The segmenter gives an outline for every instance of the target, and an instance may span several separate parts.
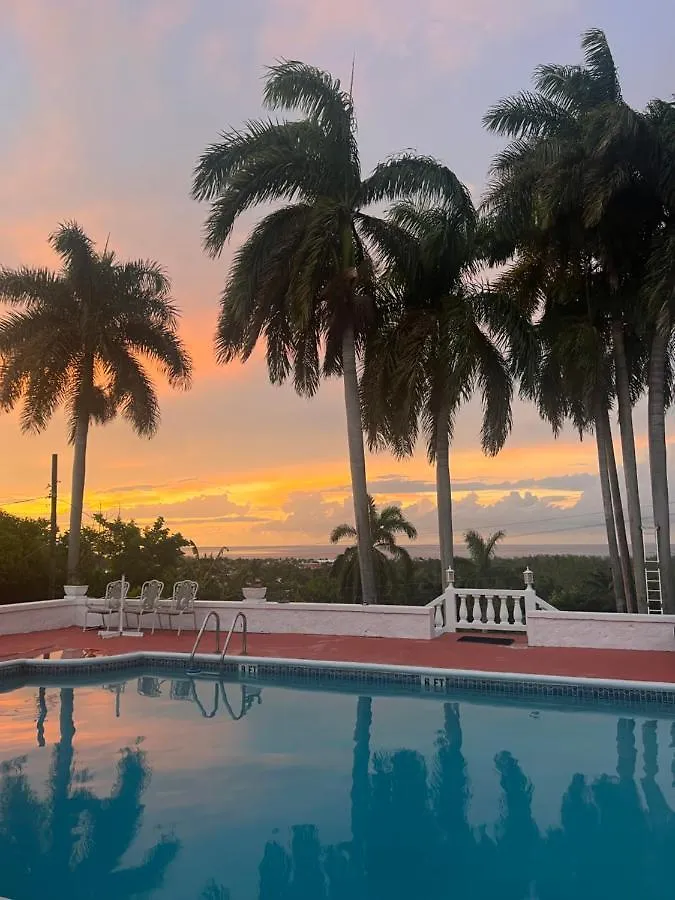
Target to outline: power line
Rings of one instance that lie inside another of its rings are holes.
[[[49,495],[44,495],[37,497],[27,498],[16,500],[0,500],[0,506],[8,506],[22,504],[32,502],[39,500],[45,500],[49,499]]]

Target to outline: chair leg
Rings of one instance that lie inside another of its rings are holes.
[[[83,632],[87,631],[86,630],[88,611],[85,606],[84,624],[83,627]]]

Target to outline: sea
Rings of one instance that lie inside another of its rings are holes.
[[[328,544],[302,545],[236,546],[229,546],[227,556],[233,558],[334,560],[344,550],[344,546]],[[565,555],[608,556],[607,546],[599,543],[557,544],[519,544],[499,543],[496,556],[507,558],[524,558],[543,555]],[[440,555],[438,544],[408,544],[401,542],[413,558],[438,559]],[[221,548],[205,546],[198,548],[201,555],[217,554]],[[458,556],[467,555],[462,546],[456,548]]]

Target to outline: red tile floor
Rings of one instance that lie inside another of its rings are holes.
[[[642,681],[675,682],[675,653],[632,651],[529,647],[523,637],[518,637],[513,645],[503,646],[460,642],[457,635],[445,635],[432,641],[292,634],[251,634],[249,638],[249,656],[378,663],[500,672],[592,677]],[[0,660],[34,657],[66,650],[91,651],[93,655],[109,655],[140,650],[191,652],[195,636],[193,632],[183,632],[181,636],[167,632],[147,633],[141,638],[101,639],[93,629],[85,633],[76,627],[62,630],[0,636]],[[207,652],[215,650],[215,636],[209,633],[204,638],[200,650]],[[237,636],[232,640],[231,653],[239,653],[241,639]]]

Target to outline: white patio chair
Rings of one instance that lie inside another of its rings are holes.
[[[87,598],[85,601],[85,621],[83,627],[84,632],[87,627],[87,619],[89,614],[101,615],[103,625],[104,623],[107,631],[110,625],[110,615],[118,613],[122,615],[121,608],[125,600],[130,585],[128,581],[122,579],[108,583],[106,587],[104,598]]]
[[[141,620],[144,615],[154,615],[161,597],[165,583],[156,579],[152,579],[143,583],[139,598],[126,598],[124,604],[124,612],[126,621],[128,622],[128,616],[133,615],[137,617],[137,629],[140,634],[141,628]]]
[[[155,625],[158,621],[161,629],[162,625],[162,616],[167,616],[169,620],[169,626],[171,629],[171,620],[174,616],[179,618],[177,634],[180,636],[182,628],[180,624],[180,617],[187,615],[193,617],[193,626],[196,631],[196,619],[195,602],[199,584],[195,581],[185,580],[175,582],[171,599],[167,601],[161,601],[157,604],[153,621],[152,634],[155,630]]]

